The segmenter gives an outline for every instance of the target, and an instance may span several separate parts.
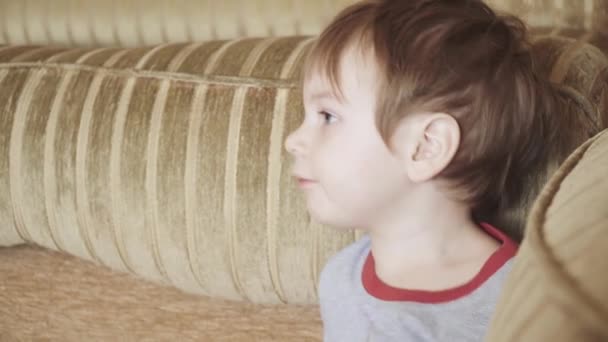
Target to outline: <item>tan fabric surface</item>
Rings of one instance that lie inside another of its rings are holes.
[[[0,338],[2,342],[29,341],[77,342],[86,341],[205,341],[209,342],[248,341],[321,341],[322,331],[318,308],[314,306],[281,305],[277,306],[231,302],[185,294],[173,288],[152,284],[127,274],[121,274],[68,255],[32,247],[0,248]]]
[[[513,341],[551,341],[556,342],[585,341],[596,342],[608,340],[608,214],[608,130],[582,146],[568,159],[547,185],[535,205],[524,240],[498,306],[487,340],[492,342]]]
[[[9,246],[28,241],[198,294],[263,303],[315,303],[319,271],[329,256],[355,238],[354,233],[339,232],[310,222],[303,201],[290,176],[289,159],[283,148],[284,137],[300,123],[302,115],[301,97],[297,82],[302,57],[311,40],[293,37],[276,39],[250,39],[199,44],[172,44],[149,48],[96,50],[14,46],[0,48],[0,118],[0,165],[0,203],[8,204],[0,207],[0,245]],[[608,63],[598,50],[570,40],[538,40],[549,48],[548,71],[583,101],[572,104],[573,114],[564,119],[567,129],[560,137],[582,142],[589,124],[598,120],[599,111],[581,96],[591,92],[605,97],[606,85],[595,77]],[[526,217],[526,204],[515,214]],[[535,198],[534,184],[528,197]]]
[[[353,233],[340,233],[310,222],[302,198],[292,181],[283,142],[286,134],[300,124],[302,115],[298,75],[302,55],[311,41],[307,38],[279,38],[164,46],[126,50],[100,49],[95,51],[12,47],[0,51],[0,63],[0,116],[7,119],[0,121],[0,201],[9,205],[0,207],[0,246],[28,241],[182,288],[190,292],[225,298],[265,302],[316,303],[317,276],[327,257],[354,239]]]
[[[45,44],[49,43],[96,46],[137,46],[157,44],[167,42],[200,41],[254,36],[261,37],[280,35],[315,35],[341,9],[355,0],[235,0],[213,1],[178,0],[174,1],[152,0],[88,0],[84,1],[62,0],[45,1],[37,0],[0,0],[0,43],[21,44]],[[604,38],[608,40],[608,0],[489,0],[488,3],[497,9],[519,15],[533,27],[550,27],[559,30],[594,31],[603,32]]]
[[[592,105],[596,106],[596,122],[599,127],[604,128],[608,127],[608,61],[599,50],[587,46],[581,41],[575,41],[571,38],[542,35],[534,38],[533,52],[537,57],[541,72],[549,76],[550,80],[567,88],[572,88],[585,97]]]

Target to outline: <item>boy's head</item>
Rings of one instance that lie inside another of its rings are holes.
[[[547,132],[546,119],[553,102],[551,85],[536,76],[526,41],[524,24],[514,17],[497,15],[479,0],[376,0],[360,2],[346,9],[324,30],[309,55],[304,73],[304,92],[305,118],[302,126],[287,139],[287,148],[295,157],[295,172],[308,192],[308,206],[312,214],[326,223],[347,226],[365,226],[382,216],[391,215],[391,209],[417,197],[416,190],[423,184],[440,184],[443,191],[470,207],[475,214],[489,217],[502,207],[511,207],[521,199],[529,173],[545,162],[542,150]]]

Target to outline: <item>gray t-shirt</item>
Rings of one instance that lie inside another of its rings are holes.
[[[337,254],[325,265],[320,278],[319,292],[321,313],[324,326],[324,342],[393,341],[428,341],[467,342],[482,341],[484,337],[504,281],[511,267],[511,260],[517,250],[517,244],[501,232],[486,224],[482,224],[483,229],[502,243],[501,247],[489,258],[476,276],[464,285],[441,291],[417,291],[393,288],[381,281],[377,276],[372,255],[370,251],[370,239],[366,235]]]

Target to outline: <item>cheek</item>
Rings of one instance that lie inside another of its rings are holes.
[[[352,184],[354,179],[357,179],[365,161],[363,157],[359,152],[362,147],[360,142],[343,135],[327,136],[321,139],[313,155],[313,165],[315,174],[324,187],[336,190],[346,187],[345,185]]]
[[[369,129],[365,127],[351,127],[345,132],[339,132],[333,136],[325,137],[317,150],[315,154],[317,159],[315,163],[319,169],[321,176],[331,177],[333,181],[341,182],[347,182],[353,186],[371,177],[377,176],[378,171],[386,167],[392,156],[379,135],[373,129]]]
[[[309,212],[317,221],[337,227],[358,228],[372,225],[378,215],[394,201],[402,190],[399,164],[390,152],[379,135],[375,130],[373,122],[333,127],[323,135],[316,136],[309,152],[310,171],[319,184],[308,190],[306,195]]]
[[[322,149],[318,151],[317,158],[315,162],[317,175],[321,185],[329,201],[345,210],[364,213],[371,207],[382,201],[383,197],[395,184],[395,165],[390,154],[382,141],[358,139],[354,138],[337,141],[327,142]]]

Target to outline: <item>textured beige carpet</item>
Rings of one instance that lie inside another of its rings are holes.
[[[322,329],[317,306],[266,306],[218,300],[186,294],[174,289],[143,281],[130,274],[117,273],[106,268],[74,257],[36,247],[20,246],[9,248],[0,248],[0,341],[170,341],[320,341]]]

